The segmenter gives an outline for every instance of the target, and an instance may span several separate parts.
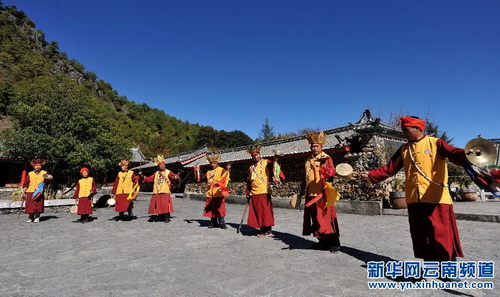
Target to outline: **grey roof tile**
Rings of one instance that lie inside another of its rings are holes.
[[[130,149],[132,153],[132,157],[130,160],[130,162],[139,163],[144,163],[149,162],[143,154],[138,147],[136,148],[132,148]]]
[[[204,147],[199,149],[181,153],[167,157],[165,160],[166,165],[172,165],[170,164],[180,163],[183,165],[196,160],[205,156],[208,151],[208,147]],[[143,165],[132,168],[132,170],[152,168],[157,166],[152,162],[150,160],[147,164],[143,164]]]
[[[375,120],[361,120],[355,123],[350,123],[344,126],[324,131],[326,138],[326,143],[323,149],[327,149],[346,146],[346,139],[350,138],[357,134],[367,133],[373,131],[377,132],[385,136],[397,138],[401,138],[401,130]],[[305,135],[301,135],[284,139],[267,142],[261,144],[261,153],[262,157],[269,157],[275,155],[275,151],[279,151],[284,155],[291,155],[305,153],[310,150],[310,146],[307,141]],[[218,151],[221,155],[220,163],[249,160],[250,156],[246,150],[251,146],[244,146]],[[193,167],[196,165],[208,165],[206,158],[200,158],[195,161],[185,165],[185,167]]]

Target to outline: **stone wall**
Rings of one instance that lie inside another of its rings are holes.
[[[371,200],[380,200],[388,197],[389,193],[389,190],[386,183],[382,183],[373,185],[354,175],[347,177],[342,177],[336,176],[334,179],[334,185],[341,194],[341,199],[350,200],[358,200],[362,201]],[[360,151],[343,156],[344,160],[339,160],[336,162],[346,162],[352,165],[353,169],[358,172],[374,169],[386,164],[386,148],[383,139],[377,136],[367,137]]]

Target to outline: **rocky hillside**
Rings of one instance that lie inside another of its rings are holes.
[[[14,6],[4,6],[0,1],[0,115],[1,131],[11,126],[11,121],[16,121],[16,114],[11,107],[17,103],[33,104],[36,97],[26,96],[26,90],[32,90],[30,86],[35,84],[39,86],[51,80],[56,79],[58,84],[75,84],[75,86],[65,89],[71,92],[83,92],[87,101],[90,95],[94,112],[105,113],[107,118],[111,120],[111,127],[113,134],[125,139],[129,145],[140,145],[143,152],[149,157],[157,153],[172,154],[197,148],[206,144],[213,147],[224,148],[228,146],[246,145],[252,143],[252,139],[240,131],[219,131],[207,126],[202,126],[178,119],[148,105],[135,103],[122,96],[108,83],[99,79],[95,73],[86,70],[84,66],[74,59],[69,59],[67,53],[61,52],[56,41],[48,42],[44,34],[24,12],[20,11]]]

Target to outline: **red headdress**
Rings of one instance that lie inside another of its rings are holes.
[[[41,159],[33,159],[35,160],[31,160],[31,162],[30,162],[32,166],[40,165],[42,166],[46,164],[46,161]]]
[[[401,125],[404,127],[414,127],[418,129],[423,132],[425,128],[426,124],[426,121],[423,120],[418,118],[409,116],[410,117],[401,117]]]

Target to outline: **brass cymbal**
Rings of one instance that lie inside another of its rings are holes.
[[[497,152],[494,145],[489,141],[483,138],[476,138],[469,141],[464,148],[467,159],[474,165],[482,167],[494,164]]]

